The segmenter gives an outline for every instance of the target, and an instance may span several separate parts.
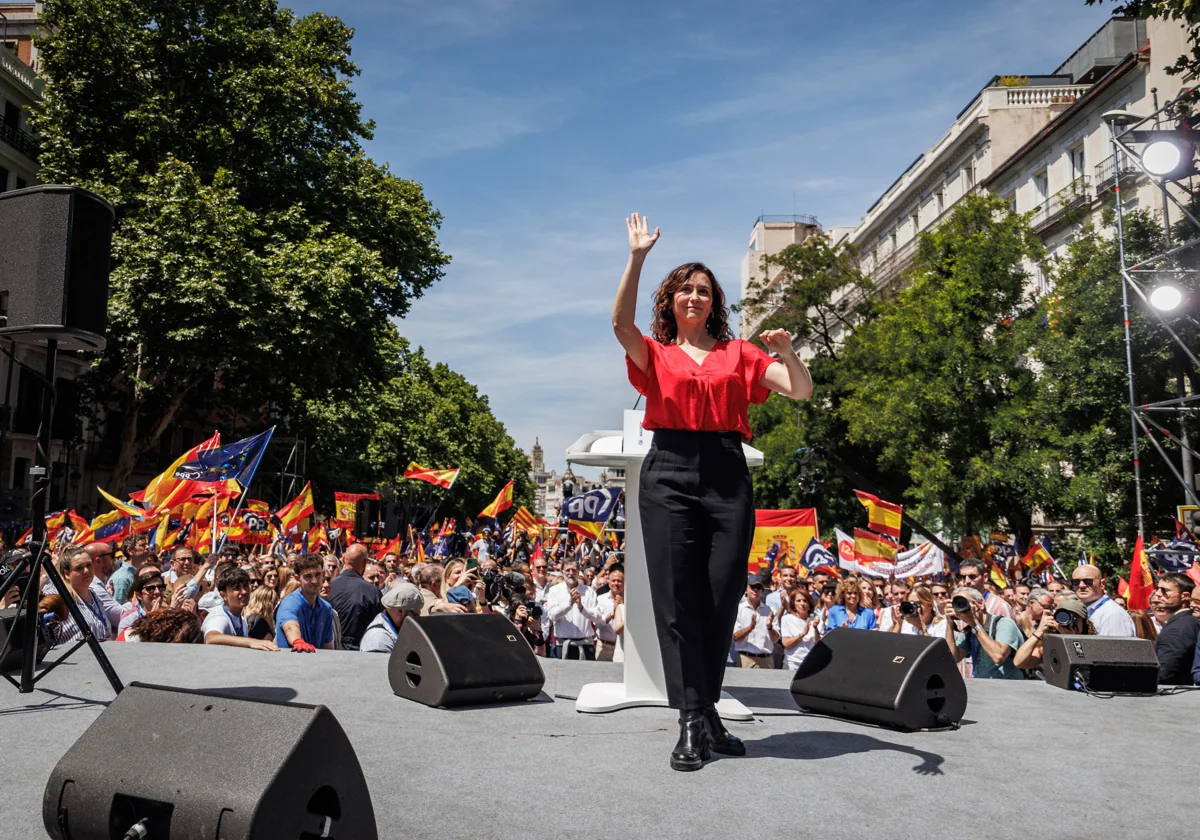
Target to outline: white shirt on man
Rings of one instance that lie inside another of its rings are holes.
[[[558,640],[566,640],[591,641],[594,636],[593,623],[603,623],[606,614],[601,614],[597,597],[591,587],[583,584],[578,584],[580,607],[571,602],[570,590],[565,581],[552,586],[547,594],[546,614],[552,624],[554,636]]]
[[[596,632],[599,639],[609,644],[613,644],[618,640],[612,623],[601,620],[595,623]],[[597,603],[602,619],[611,614],[616,618],[616,611],[611,590],[597,597]]]
[[[248,637],[248,624],[245,618],[234,616],[223,607],[210,611],[204,621],[201,628],[201,637],[205,638],[209,632],[216,632],[224,635]]]
[[[758,618],[750,632],[743,639],[735,642],[736,650],[740,653],[745,653],[753,655],[771,654],[773,647],[769,634],[769,621],[772,610],[760,601],[757,611],[752,610],[748,601],[739,605],[735,627],[735,634],[750,626],[753,614],[757,612]]]
[[[1128,612],[1105,595],[1088,608],[1089,617],[1096,630],[1097,635],[1119,637],[1136,637],[1136,629]]]

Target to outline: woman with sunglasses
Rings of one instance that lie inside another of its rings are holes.
[[[161,570],[155,567],[142,567],[134,579],[130,592],[132,606],[121,618],[118,626],[117,641],[125,641],[126,631],[132,624],[143,616],[164,606],[164,597],[166,586]]]
[[[785,330],[767,330],[758,337],[775,358],[749,342],[733,337],[723,292],[712,271],[699,262],[684,263],[670,272],[654,293],[649,337],[634,322],[641,268],[659,236],[636,212],[626,221],[630,252],[611,313],[614,333],[625,351],[628,380],[647,400],[642,426],[655,433],[640,475],[640,516],[669,705],[680,712],[680,734],[669,763],[675,770],[698,770],[711,750],[730,755],[745,755],[745,746],[725,729],[716,710],[741,599],[754,528],[753,490],[742,446],[752,437],[747,410],[751,403],[764,403],[772,390],[792,399],[807,399],[812,393],[812,378],[792,346],[792,336]]]

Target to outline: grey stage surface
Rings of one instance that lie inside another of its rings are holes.
[[[719,758],[693,774],[670,771],[667,759],[677,733],[673,711],[639,708],[598,716],[577,714],[569,700],[584,682],[621,678],[619,664],[542,661],[548,678],[540,703],[455,710],[430,709],[392,696],[386,677],[387,656],[347,652],[271,653],[216,647],[114,643],[104,645],[121,678],[188,688],[227,689],[239,695],[328,705],[351,737],[370,787],[381,837],[386,838],[749,838],[845,835],[864,838],[982,838],[1002,835],[1055,838],[1140,836],[1162,838],[1193,836],[1197,788],[1192,768],[1200,691],[1170,697],[1097,699],[1038,684],[968,680],[969,706],[960,731],[906,734],[824,718],[795,716],[785,672],[729,670],[726,688],[758,713],[755,722],[730,725],[749,745],[746,758]],[[85,648],[25,696],[0,683],[0,838],[42,838],[41,796],[52,766],[112,699],[111,689]]]

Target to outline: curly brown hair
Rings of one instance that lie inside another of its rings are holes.
[[[134,635],[143,642],[188,643],[199,642],[201,626],[199,619],[194,613],[183,609],[163,608],[149,613],[136,620],[129,628],[126,635]]]
[[[723,291],[712,271],[702,263],[693,262],[681,265],[670,272],[654,293],[651,329],[652,336],[661,343],[668,344],[675,342],[678,330],[673,310],[673,301],[675,294],[687,279],[698,273],[708,277],[712,292],[712,310],[706,325],[707,334],[718,340],[732,340],[734,336],[728,324],[728,312]]]

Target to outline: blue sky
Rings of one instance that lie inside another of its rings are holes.
[[[299,13],[322,10],[355,26],[356,92],[377,129],[368,151],[400,175],[419,181],[445,218],[439,241],[453,258],[444,280],[416,304],[399,328],[434,360],[446,362],[476,384],[522,450],[540,438],[550,468],[563,470],[566,446],[585,430],[621,427],[621,411],[636,399],[610,326],[611,301],[628,252],[623,218],[636,209],[663,233],[645,268],[638,323],[645,328],[648,295],[670,268],[691,259],[707,262],[734,300],[749,234],[759,214],[812,213],[826,226],[853,224],[911,161],[943,134],[958,113],[993,74],[1046,74],[1067,58],[1109,15],[1078,0],[874,0],[764,0],[639,3],[532,0],[281,0]]]

